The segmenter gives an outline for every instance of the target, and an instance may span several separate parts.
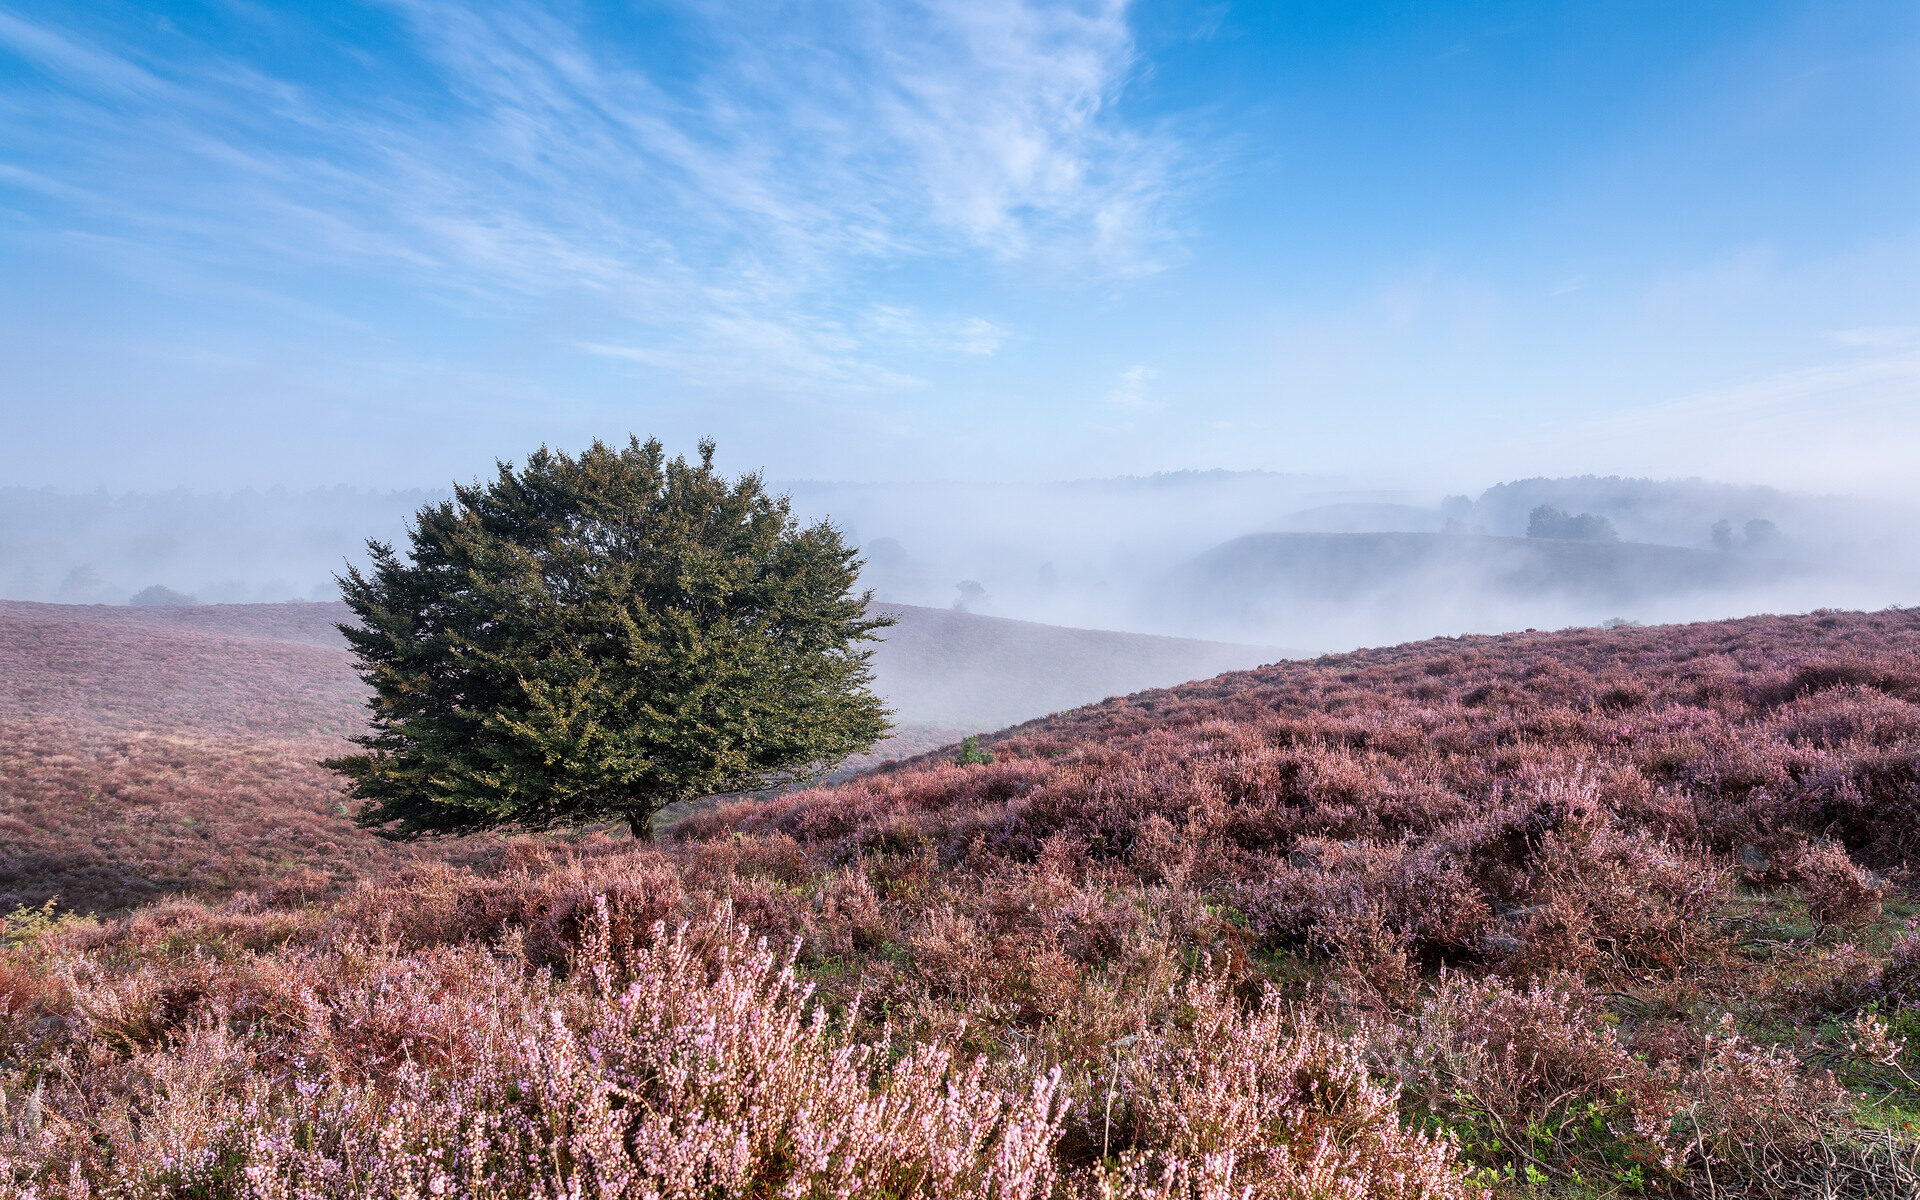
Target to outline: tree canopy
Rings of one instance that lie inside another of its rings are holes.
[[[1527,537],[1534,538],[1603,541],[1613,541],[1619,538],[1612,521],[1604,516],[1591,513],[1569,514],[1550,504],[1541,504],[1530,511]]]
[[[359,624],[341,626],[371,688],[371,731],[355,739],[365,751],[325,763],[348,777],[362,824],[399,838],[513,827],[532,831],[619,818],[649,837],[654,812],[674,801],[768,787],[808,778],[885,735],[887,712],[871,692],[868,642],[892,619],[867,614],[869,594],[854,592],[861,561],[829,522],[802,526],[755,473],[730,482],[713,467],[714,443],[702,441],[698,463],[667,457],[659,441],[634,439],[619,449],[597,442],[577,457],[540,448],[519,471],[503,462],[491,483],[456,487],[454,499],[421,508],[411,524],[407,557],[374,540],[367,572],[350,567],[338,583]]]

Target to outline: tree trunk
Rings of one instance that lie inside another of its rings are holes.
[[[637,840],[649,842],[654,841],[653,813],[652,809],[630,814],[629,823],[631,834]]]

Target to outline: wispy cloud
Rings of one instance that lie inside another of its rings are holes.
[[[1844,346],[1881,350],[1897,350],[1920,344],[1920,327],[1910,326],[1878,326],[1837,331],[1833,336],[1835,341]]]
[[[1007,0],[848,4],[825,20],[754,5],[696,4],[675,13],[693,25],[688,64],[662,72],[636,43],[532,5],[474,6],[431,0],[397,0],[404,40],[367,78],[411,68],[410,87],[357,97],[296,83],[295,73],[173,37],[126,50],[110,38],[0,14],[0,50],[60,83],[56,89],[0,86],[0,127],[12,152],[0,157],[0,185],[62,199],[46,222],[74,234],[112,233],[175,251],[198,271],[360,270],[460,307],[505,312],[565,295],[586,326],[572,344],[712,385],[912,387],[914,376],[883,363],[891,353],[991,355],[1009,335],[993,315],[950,310],[925,288],[894,296],[850,282],[875,267],[974,260],[1067,284],[1152,273],[1176,250],[1167,217],[1179,198],[1176,143],[1121,119],[1114,104],[1137,68],[1124,5],[1105,0],[1063,5]]]
[[[1164,402],[1149,393],[1150,386],[1158,377],[1158,373],[1154,368],[1144,365],[1132,365],[1121,371],[1116,384],[1107,394],[1106,401],[1110,406],[1132,413],[1142,413],[1156,411],[1164,407]]]

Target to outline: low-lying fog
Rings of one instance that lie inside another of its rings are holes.
[[[1523,480],[1450,496],[1376,488],[1337,478],[1255,472],[1187,472],[1166,475],[1039,484],[783,483],[801,517],[830,516],[864,548],[867,581],[879,599],[1064,625],[1184,635],[1318,652],[1437,635],[1629,621],[1653,623],[1827,607],[1871,608],[1920,602],[1920,510],[1711,482],[1592,478]],[[76,603],[232,602],[333,599],[332,573],[362,558],[365,538],[401,539],[406,518],[436,494],[353,490],[70,494],[0,488],[0,597]]]

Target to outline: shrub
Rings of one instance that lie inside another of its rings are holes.
[[[192,606],[198,603],[196,596],[177,591],[159,584],[155,584],[141,590],[130,597],[127,603],[132,606]]]
[[[991,765],[995,760],[992,751],[982,748],[979,735],[969,735],[962,740],[953,760],[956,766]]]
[[[266,767],[283,759],[201,756],[216,706],[195,695],[141,712],[168,736],[75,743],[47,732],[87,706],[76,682],[43,668],[30,675],[48,713],[3,713],[0,866],[15,881],[100,837],[114,856],[234,873],[225,905],[170,900],[97,927],[57,926],[0,955],[0,1071],[9,1187],[58,1196],[73,1178],[125,1194],[231,1194],[236,1165],[257,1164],[265,1195],[300,1184],[340,1195],[426,1189],[436,1169],[455,1193],[624,1179],[632,1190],[681,1188],[632,1156],[612,1113],[644,1095],[669,1139],[710,1120],[764,1191],[843,1178],[792,1159],[799,1119],[755,1079],[825,1079],[857,1060],[851,1124],[805,1134],[849,1138],[928,1089],[977,1096],[955,1121],[1001,1114],[980,1143],[908,1139],[971,1187],[1007,1128],[1058,1128],[1042,1167],[1054,1196],[1385,1195],[1462,1187],[1447,1136],[1474,1167],[1599,1191],[1781,1192],[1828,1169],[1892,1180],[1905,1132],[1867,1133],[1821,1062],[1895,1087],[1862,1014],[1910,1036],[1920,995],[1920,935],[1877,924],[1876,900],[1908,902],[1920,796],[1910,701],[1920,696],[1920,613],[1892,612],[1448,640],[1285,664],[1107,702],[992,736],[992,764],[957,766],[952,746],[828,787],[730,803],[692,816],[659,848],[601,836],[478,843],[458,869],[422,856],[360,857],[367,841]],[[679,938],[686,990],[720,985],[753,1011],[657,995],[658,1031],[616,1003]],[[700,1078],[747,1089],[787,1139],[779,1161]],[[232,867],[326,832],[325,874]],[[724,1166],[687,1139],[651,1144],[709,1183]],[[794,952],[744,975],[742,923]],[[946,1073],[896,1095],[894,1065],[946,1052]],[[248,843],[222,812],[287,821],[289,831]],[[1850,922],[1845,945],[1799,919],[1798,893],[1828,922]],[[1731,862],[1777,893],[1731,889]],[[523,1165],[487,1175],[471,1145]],[[23,639],[0,636],[0,665],[21,662]],[[710,1068],[690,1047],[745,1052]],[[626,1043],[669,1048],[624,1061]]]
[[[1448,974],[1410,1017],[1373,1019],[1362,1026],[1369,1056],[1382,1073],[1408,1082],[1413,1100],[1447,1127],[1463,1128],[1470,1140],[1485,1140],[1522,1162],[1586,1160],[1589,1168],[1622,1154],[1612,1167],[1678,1174],[1687,1152],[1672,1125],[1680,1098],[1663,1088],[1650,1069],[1621,1044],[1592,992],[1539,981],[1522,987],[1497,979],[1479,981]]]
[[[1221,984],[1198,979],[1184,988],[1175,1026],[1150,1033],[1113,1076],[1107,1094],[1078,1114],[1091,1141],[1097,1128],[1102,1157],[1117,1156],[1120,1164],[1102,1173],[1146,1194],[1254,1195],[1310,1200],[1317,1197],[1442,1198],[1476,1194],[1462,1178],[1450,1142],[1402,1128],[1396,1090],[1374,1079],[1354,1045],[1335,1039],[1305,1014],[1271,999],[1245,1014]]]
[[[1799,887],[1806,899],[1812,917],[1823,925],[1856,920],[1878,910],[1885,886],[1857,866],[1842,848],[1829,841],[1808,842],[1796,848],[1778,868],[1785,879]]]

